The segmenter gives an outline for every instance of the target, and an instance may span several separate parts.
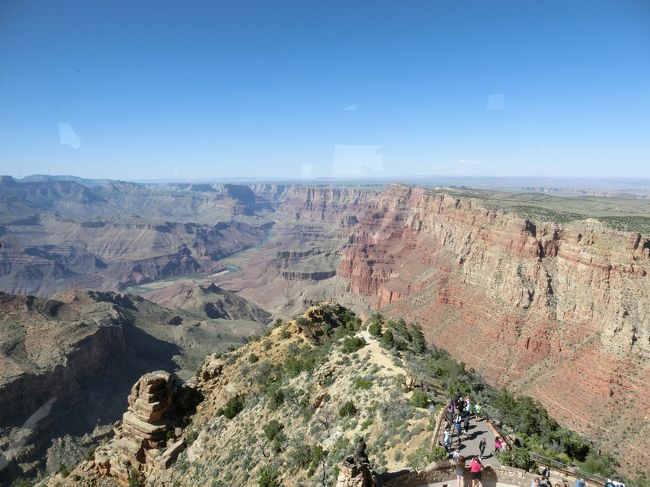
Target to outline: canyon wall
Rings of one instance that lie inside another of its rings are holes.
[[[378,194],[377,190],[354,187],[304,186],[292,185],[283,189],[279,198],[278,207],[280,213],[299,221],[305,221],[331,223],[342,226],[353,226],[356,222],[356,216],[361,212],[374,205]]]
[[[486,375],[491,382],[510,386],[537,398],[559,419],[625,455],[627,462],[646,461],[650,435],[650,278],[650,240],[642,235],[613,231],[594,219],[560,225],[550,222],[536,225],[513,214],[487,209],[479,201],[416,187],[393,185],[381,195],[376,206],[364,214],[353,231],[339,267],[339,275],[349,279],[349,291],[390,315],[403,316],[421,322],[428,339]]]

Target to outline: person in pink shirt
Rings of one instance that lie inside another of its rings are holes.
[[[478,457],[474,457],[470,464],[470,469],[472,481],[472,487],[482,486],[481,479],[481,472],[484,467]]]
[[[496,452],[500,452],[503,447],[503,443],[500,437],[497,436],[495,439],[495,448]]]

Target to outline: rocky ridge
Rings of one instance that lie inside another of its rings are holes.
[[[186,486],[210,483],[214,486],[285,485],[336,485],[340,487],[403,486],[450,480],[454,474],[444,452],[431,446],[431,433],[442,414],[433,415],[425,407],[431,399],[435,405],[445,405],[450,388],[459,380],[467,382],[474,393],[493,398],[502,393],[487,390],[459,364],[451,365],[443,352],[427,351],[419,327],[401,322],[387,322],[375,317],[365,326],[351,311],[331,302],[309,308],[303,316],[282,324],[263,337],[235,351],[208,356],[198,375],[178,389],[166,372],[146,374],[133,386],[129,399],[129,408],[116,428],[116,437],[96,450],[94,458],[82,462],[67,476],[55,475],[42,482],[40,487],[58,485],[111,485]],[[519,469],[497,467],[486,470],[486,477],[510,485],[529,486],[533,476]],[[367,468],[349,459],[359,435],[366,438],[371,464]],[[576,449],[575,438],[561,446]],[[558,430],[558,434],[569,439],[573,433]],[[549,422],[544,412],[534,421]],[[422,391],[412,389],[422,378]]]
[[[359,323],[352,313],[334,303],[310,308],[303,317],[275,328],[270,334],[234,352],[208,356],[197,377],[187,382],[183,388],[195,392],[204,398],[196,407],[196,411],[179,436],[175,431],[162,446],[157,440],[153,441],[142,432],[163,431],[164,425],[140,414],[137,429],[130,427],[141,393],[131,392],[129,409],[117,431],[116,438],[96,451],[94,460],[82,462],[66,479],[54,475],[45,485],[81,483],[96,484],[104,478],[125,486],[129,477],[140,476],[144,485],[193,485],[209,481],[217,485],[257,485],[257,476],[271,464],[278,467],[275,472],[287,486],[324,481],[335,482],[337,475],[332,468],[352,451],[352,441],[361,432],[376,436],[387,420],[377,413],[378,402],[373,400],[383,387],[390,391],[391,401],[407,404],[411,393],[402,391],[403,378],[409,373],[402,361],[393,359],[367,332],[360,332],[366,345],[353,355],[341,350],[342,342]],[[425,430],[429,420],[426,411],[414,412],[414,416],[406,425],[413,437],[408,445],[396,445],[403,455],[423,444],[431,434]],[[292,356],[301,361],[312,353],[316,361],[311,370],[289,369]],[[351,399],[358,409],[348,419],[338,412]],[[381,458],[388,461],[387,466],[404,465],[405,460],[394,462],[388,446]],[[145,375],[132,390],[142,392],[142,385],[151,383],[152,379]],[[184,448],[174,463],[166,463],[166,459]],[[365,373],[369,385],[354,386]],[[146,414],[152,408],[143,407]]]
[[[148,371],[162,368],[186,379],[192,376],[208,351],[241,344],[248,335],[261,332],[264,328],[260,323],[240,321],[235,329],[228,321],[202,319],[181,310],[167,310],[136,296],[90,292],[64,292],[52,300],[0,294],[0,394],[2,401],[0,412],[0,482],[20,475],[31,475],[42,468],[57,469],[60,465],[48,463],[48,457],[59,458],[61,463],[77,462],[94,443],[87,435],[105,436],[104,427],[116,420],[123,411],[127,393],[136,378]],[[59,446],[72,452],[66,455]]]

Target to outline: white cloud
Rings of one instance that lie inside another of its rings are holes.
[[[356,104],[352,104],[347,106],[342,110],[345,112],[354,112],[358,111],[358,105]]]
[[[503,110],[504,108],[505,94],[490,94],[487,101],[486,110]]]
[[[74,130],[70,124],[64,123],[59,123],[59,137],[61,145],[67,145],[75,149],[79,149],[81,146],[81,140]]]
[[[455,162],[459,165],[466,166],[473,166],[481,164],[481,161],[479,160],[468,160],[462,159]]]

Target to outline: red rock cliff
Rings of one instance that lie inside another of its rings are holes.
[[[640,235],[614,231],[591,219],[560,226],[550,222],[538,226],[515,215],[487,209],[479,202],[421,188],[393,185],[380,196],[376,207],[360,217],[339,267],[339,274],[349,278],[349,290],[389,314],[407,316],[422,323],[430,340],[485,374],[492,383],[508,384],[539,399],[556,417],[625,453],[631,461],[648,460],[650,421],[650,240]]]

